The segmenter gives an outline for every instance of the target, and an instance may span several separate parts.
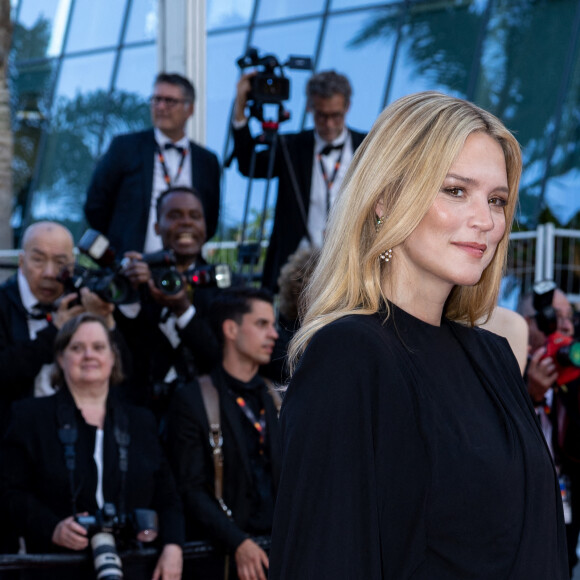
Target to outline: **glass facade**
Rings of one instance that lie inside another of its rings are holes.
[[[14,210],[12,223],[17,244],[23,225],[39,219],[53,219],[65,223],[78,238],[84,228],[83,205],[86,189],[97,159],[115,134],[141,129],[149,125],[149,110],[146,100],[151,91],[152,80],[157,71],[157,0],[104,0],[100,3],[89,0],[20,0],[13,3],[14,30],[10,74],[14,137]]]
[[[525,160],[518,225],[525,230],[550,219],[563,226],[580,227],[580,3],[576,0],[415,0],[398,1],[346,0],[206,0],[207,28],[207,146],[226,160],[232,147],[229,125],[236,82],[241,72],[235,62],[252,45],[262,54],[275,54],[282,63],[291,55],[311,56],[315,71],[334,68],[350,77],[354,92],[347,123],[358,130],[368,130],[383,107],[404,94],[422,90],[437,90],[467,98],[498,115],[514,131],[522,146]],[[65,222],[77,236],[84,226],[81,206],[96,160],[115,134],[150,126],[146,101],[157,66],[157,0],[13,0],[14,35],[10,72],[15,137],[14,170],[15,206],[13,222],[16,231],[32,220],[50,218]],[[234,161],[224,172],[224,197],[219,235],[225,240],[238,237],[248,195],[249,221],[258,221],[266,204],[270,218],[275,201],[275,183],[266,201],[264,182],[256,182],[250,192]],[[286,69],[291,82],[291,97],[285,104],[291,118],[280,126],[283,133],[313,126],[306,108],[304,90],[310,71]],[[260,124],[253,118],[253,131],[260,132]]]

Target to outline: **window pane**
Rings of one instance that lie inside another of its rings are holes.
[[[331,10],[339,9],[344,8],[363,8],[367,6],[370,6],[379,4],[383,5],[387,4],[400,2],[400,0],[331,0],[331,4],[330,6]]]
[[[104,136],[102,141],[101,152],[107,148],[113,136],[122,133],[137,131],[151,126],[148,98],[152,91],[152,83],[157,70],[156,65],[157,51],[155,45],[137,48],[125,49],[122,53],[115,90],[110,96],[110,106]]]
[[[247,25],[251,16],[254,4],[254,0],[207,0],[207,26],[208,30],[225,27]]]
[[[340,8],[364,8],[367,6],[374,6],[378,4],[394,4],[400,2],[400,0],[330,0],[330,10],[336,10]]]
[[[22,60],[47,56],[56,56],[60,54],[67,20],[70,7],[70,0],[23,0],[19,13],[19,21],[14,25],[13,46],[17,54],[17,59]]]
[[[554,135],[563,77],[566,71],[572,28],[577,8],[577,0],[562,0],[558,2],[524,2],[516,6],[508,0],[501,0],[497,4],[491,17],[486,37],[475,99],[477,103],[500,117],[515,134],[522,146],[524,161],[524,168],[520,190],[520,225],[535,227],[540,206],[538,197],[541,193],[546,167],[546,161]],[[559,145],[554,159],[556,166],[552,177],[567,175],[567,180],[574,176],[568,174],[574,157],[570,148],[573,142],[578,121],[573,109],[566,107],[564,121],[561,125],[565,141]],[[557,181],[553,180],[550,185],[551,192],[555,192]],[[570,95],[568,105],[573,108],[573,99]]]
[[[83,220],[82,205],[96,159],[103,121],[109,110],[108,90],[113,62],[114,52],[86,57],[70,58],[64,61],[58,85],[50,126],[46,132],[46,140],[38,179],[31,203],[31,214],[34,219],[48,218],[62,220],[65,215],[70,222],[65,222],[77,231]]]
[[[155,40],[157,36],[157,24],[158,26],[157,14],[158,4],[157,0],[134,0],[131,4],[131,12],[125,37],[125,43],[136,42],[150,40]]]
[[[320,19],[315,19],[287,24],[255,28],[252,45],[259,49],[259,57],[272,53],[281,63],[286,62],[289,56],[295,55],[313,58],[320,27]],[[289,132],[299,130],[302,123],[302,118],[306,105],[305,87],[312,71],[285,69],[285,74],[290,80],[290,100],[284,105],[291,115],[290,120],[283,123],[281,127],[282,132]]]
[[[257,28],[251,45],[259,47],[259,56],[264,56],[263,46],[269,54],[274,54],[279,61],[285,62],[290,55],[299,55],[312,56],[319,28],[319,20]],[[208,52],[211,56],[208,68],[208,88],[212,91],[221,91],[221,97],[224,101],[221,123],[226,131],[225,124],[229,118],[232,102],[235,95],[235,83],[230,80],[239,77],[240,71],[235,69],[235,60],[241,55],[243,36],[234,35],[229,46],[224,45],[221,49],[229,53],[222,58],[214,60],[217,63],[230,62],[231,74],[223,70],[223,66],[212,66],[215,56],[213,49],[208,46]],[[247,186],[247,180],[239,175],[235,161],[225,175],[225,195],[222,218],[226,229],[239,226],[243,217]],[[291,114],[291,119],[279,126],[282,133],[300,129],[302,115],[305,107],[304,89],[311,72],[286,69],[285,74],[290,78],[291,96],[285,107]],[[257,221],[261,218],[265,201],[266,181],[261,179],[254,182],[251,196],[249,221]],[[272,209],[276,200],[277,182],[273,180],[270,187],[267,203],[268,207],[268,215],[273,215]],[[278,113],[276,105],[264,105],[264,118],[278,120]],[[258,135],[261,131],[260,124],[253,118],[251,124],[253,134]],[[223,75],[223,87],[214,81],[210,82],[210,76]],[[208,111],[211,102],[217,95],[208,93]],[[269,219],[266,225],[266,237],[270,234],[271,222]],[[214,115],[208,115],[208,130],[210,126],[209,120]],[[210,129],[207,134],[212,138]],[[221,129],[217,128],[218,136]]]
[[[116,52],[111,51],[109,52],[79,57],[70,57],[64,59],[58,81],[55,97],[55,99],[60,99],[64,98],[71,99],[80,93],[85,94],[100,89],[107,91],[110,85],[113,64]]]
[[[412,6],[402,31],[402,35],[392,88],[387,101],[391,102],[404,95],[425,90],[435,90],[462,97],[467,95],[470,75],[476,55],[476,42],[484,25],[484,7],[481,2],[469,1],[457,7],[452,2],[417,5]]]
[[[564,107],[557,142],[552,161],[544,195],[545,202],[551,214],[555,216],[561,226],[571,226],[570,222],[575,218],[574,228],[580,227],[580,149],[578,145],[580,137],[580,55],[577,51],[575,71]]]
[[[117,0],[100,0],[96,2],[92,0],[75,0],[74,7],[66,49],[67,53],[78,51],[118,45],[121,25],[124,14],[125,1]]]
[[[286,18],[311,14],[322,12],[324,5],[324,0],[278,0],[274,2],[270,1],[260,1],[257,20],[262,21]]]
[[[395,36],[387,29],[377,37],[368,32],[376,21],[376,11],[336,16],[329,18],[318,70],[334,69],[348,77],[353,88],[353,97],[347,121],[349,126],[362,130],[369,130],[382,108],[384,88],[391,63]],[[312,118],[307,121],[312,126]]]
[[[228,125],[235,96],[235,84],[240,75],[240,71],[235,62],[242,54],[247,32],[243,31],[229,34],[209,35],[207,41],[208,66],[207,71],[207,113],[206,124],[207,146],[221,157],[229,129]],[[245,179],[238,173],[235,161],[230,168],[224,170],[224,188],[220,213],[220,228],[226,228],[233,227],[239,222],[242,211],[241,207],[243,203],[245,187]]]
[[[20,227],[37,159],[41,137],[50,109],[50,96],[54,78],[54,64],[51,60],[41,64],[37,64],[20,69],[18,75],[11,79],[12,123],[14,134],[14,143],[12,167],[14,199],[14,218],[12,224],[16,231]]]

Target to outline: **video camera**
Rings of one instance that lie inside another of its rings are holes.
[[[557,287],[554,281],[542,281],[535,284],[533,288],[533,306],[536,312],[535,319],[539,330],[547,336],[545,345],[546,351],[546,356],[552,357],[556,364],[558,375],[556,382],[560,386],[580,377],[580,343],[572,337],[564,335],[558,331],[558,316],[552,305],[554,292]]]
[[[96,576],[101,580],[123,580],[122,563],[117,551],[116,536],[126,543],[136,539],[141,542],[151,542],[156,539],[158,532],[158,517],[155,511],[148,509],[136,509],[132,511],[129,517],[118,516],[115,505],[111,503],[105,503],[102,509],[98,510],[94,515],[79,515],[75,517],[75,521],[85,528],[90,539]]]
[[[167,295],[177,294],[186,284],[192,287],[204,287],[215,286],[219,288],[226,288],[231,286],[231,272],[228,264],[218,264],[195,266],[181,273],[176,268],[175,256],[171,250],[162,250],[158,252],[143,255],[141,259],[149,265],[153,282],[157,288]]]
[[[247,100],[251,102],[250,109],[250,114],[260,120],[263,120],[263,104],[278,104],[283,111],[281,104],[290,97],[290,81],[284,74],[284,67],[300,70],[311,70],[312,66],[310,57],[298,56],[290,56],[285,63],[281,63],[275,55],[269,54],[260,57],[256,48],[250,46],[244,55],[236,61],[239,68],[243,70],[249,67],[259,67],[257,74],[251,78],[251,90]]]
[[[137,301],[137,295],[131,284],[130,280],[122,273],[122,264],[115,259],[115,253],[107,238],[96,230],[88,229],[79,241],[77,248],[80,254],[89,257],[99,268],[87,267],[76,264],[72,270],[65,268],[57,275],[57,280],[62,283],[66,292],[79,292],[82,287],[86,287],[106,302],[116,304],[123,304]]]

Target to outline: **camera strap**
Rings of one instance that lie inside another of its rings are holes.
[[[72,515],[77,515],[76,501],[80,489],[75,489],[76,455],[76,450],[75,446],[78,439],[77,423],[75,414],[76,406],[67,401],[62,401],[57,405],[58,435],[64,451],[65,464],[69,473],[69,481],[71,496]],[[130,439],[128,418],[124,409],[120,406],[115,406],[113,410],[114,436],[118,447],[119,461],[119,469],[121,476],[121,481],[118,505],[121,522],[126,519],[126,481],[128,469],[129,447]]]
[[[75,446],[78,436],[74,406],[68,404],[62,403],[57,406],[57,417],[59,426],[58,433],[59,440],[63,446],[65,462],[69,475],[69,482],[71,497],[71,502],[72,514],[76,515],[77,511],[76,506],[76,501],[79,490],[75,489],[74,476],[76,468],[76,457]]]

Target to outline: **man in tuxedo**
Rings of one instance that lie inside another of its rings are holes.
[[[23,236],[18,272],[0,286],[0,374],[2,378],[2,388],[0,392],[0,410],[6,412],[11,401],[28,396],[42,396],[54,393],[49,376],[49,367],[53,360],[53,341],[58,329],[69,319],[86,310],[108,317],[111,326],[113,305],[105,303],[85,288],[81,290],[82,304],[72,305],[73,301],[78,297],[76,293],[63,295],[63,286],[58,279],[59,274],[73,263],[73,237],[66,228],[54,222],[44,221],[29,226]]]
[[[216,286],[194,287],[184,282],[181,290],[175,293],[167,293],[155,284],[151,269],[139,252],[127,252],[124,273],[133,283],[134,287],[141,287],[141,303],[119,306],[116,315],[118,326],[132,352],[137,353],[131,379],[131,397],[135,403],[148,405],[154,412],[163,431],[166,407],[175,388],[180,384],[191,380],[200,372],[208,372],[219,361],[219,350],[216,339],[210,328],[208,319],[211,300],[219,290]],[[171,251],[176,261],[176,272],[183,275],[190,269],[207,265],[201,254],[206,237],[206,229],[203,205],[196,191],[188,187],[178,186],[163,192],[157,201],[155,231],[160,237],[163,249]],[[157,270],[167,270],[166,265]]]
[[[171,403],[168,418],[168,453],[183,500],[190,539],[209,538],[232,555],[230,578],[265,580],[269,557],[251,537],[270,533],[280,465],[280,449],[276,397],[258,373],[260,365],[268,364],[277,336],[271,295],[267,290],[248,287],[231,287],[216,297],[211,305],[210,320],[222,349],[222,362],[209,375],[200,377],[199,382],[183,386],[177,390]]]
[[[279,177],[278,192],[273,228],[262,276],[262,286],[277,292],[279,271],[298,247],[320,248],[323,242],[327,216],[341,185],[354,153],[366,135],[351,129],[344,123],[349,109],[352,91],[348,78],[331,70],[317,73],[311,77],[307,85],[307,109],[314,117],[314,130],[283,135],[288,155],[284,155],[284,143],[279,142],[275,152],[273,177]],[[251,81],[256,72],[243,75],[238,82],[233,121],[234,155],[238,161],[238,167],[243,175],[250,176],[250,166],[254,142],[248,126],[246,106],[251,94]],[[263,178],[268,176],[269,150],[257,153],[253,177]]]
[[[204,209],[208,239],[214,235],[217,227],[220,199],[220,168],[215,154],[187,139],[185,131],[187,121],[194,113],[195,89],[187,79],[177,74],[160,73],[156,78],[150,102],[153,129],[117,136],[96,167],[87,194],[85,209],[86,218],[91,227],[105,234],[119,255],[129,250],[149,252],[161,249],[161,241],[154,228],[156,201],[162,191],[169,187],[182,186],[195,188],[201,198]]]

